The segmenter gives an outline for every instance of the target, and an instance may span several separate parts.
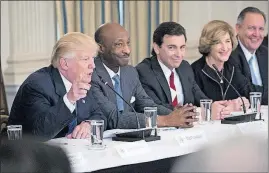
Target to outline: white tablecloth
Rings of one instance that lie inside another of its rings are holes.
[[[194,133],[198,131],[203,131],[210,145],[221,141],[237,135],[246,134],[261,135],[267,137],[268,130],[267,126],[268,118],[268,106],[262,106],[262,110],[264,121],[253,122],[249,123],[245,123],[244,126],[240,127],[236,125],[230,125],[222,124],[218,121],[204,125],[196,125],[192,128],[188,129],[166,130],[160,130],[159,135],[161,136],[161,140],[157,141],[147,142],[151,151],[147,153],[125,158],[120,157],[115,148],[118,144],[122,144],[125,142],[112,141],[112,138],[105,138],[104,143],[107,147],[103,150],[89,150],[89,143],[90,143],[88,139],[71,139],[61,138],[50,140],[48,143],[61,146],[67,153],[72,163],[72,168],[74,172],[89,172],[102,169],[115,167],[119,166],[132,164],[152,161],[167,158],[179,156],[193,152],[197,151],[197,146],[193,147],[184,147],[180,146],[175,137],[186,131]],[[255,128],[258,127],[252,125],[256,123],[260,123],[262,127],[267,127],[260,129]],[[105,131],[105,136],[112,132],[110,131]],[[115,132],[116,130],[111,131]]]

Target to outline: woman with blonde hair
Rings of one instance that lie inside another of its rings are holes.
[[[192,66],[195,76],[196,81],[199,86],[204,93],[210,98],[215,101],[222,100],[240,101],[237,94],[231,86],[231,84],[238,90],[242,97],[244,97],[244,102],[248,105],[245,107],[249,107],[249,103],[247,99],[249,94],[253,90],[252,86],[245,77],[238,73],[236,68],[231,64],[226,61],[230,58],[231,52],[237,47],[237,41],[235,35],[234,30],[227,22],[219,20],[214,20],[206,24],[203,29],[200,37],[198,50],[203,56],[192,64]],[[228,83],[222,76],[222,75],[230,81]],[[218,71],[213,67],[213,63],[218,70]]]

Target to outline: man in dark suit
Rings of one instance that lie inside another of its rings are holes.
[[[84,34],[75,32],[67,34],[60,38],[54,47],[52,55],[51,65],[40,69],[29,76],[20,87],[17,93],[12,106],[8,124],[13,125],[19,124],[22,125],[23,133],[33,135],[43,140],[48,140],[53,138],[66,136],[70,138],[84,138],[89,136],[90,130],[90,126],[88,122],[84,122],[84,120],[93,119],[106,119],[102,117],[102,113],[98,107],[99,106],[94,105],[95,101],[90,97],[91,91],[87,92],[90,88],[91,75],[95,66],[92,58],[95,56],[98,49],[98,46],[92,38]]]
[[[268,33],[264,38],[262,44],[263,45],[268,48]]]
[[[93,94],[101,109],[107,117],[108,127],[109,129],[120,128],[137,128],[137,124],[136,115],[132,108],[126,104],[123,100],[110,89],[106,84],[113,88],[134,108],[137,114],[141,127],[145,127],[145,119],[143,112],[144,107],[153,106],[158,108],[158,114],[167,116],[158,116],[157,121],[158,126],[192,127],[192,122],[197,120],[191,117],[196,116],[193,111],[195,107],[191,106],[186,106],[178,109],[172,112],[172,111],[160,105],[155,104],[151,98],[146,94],[140,83],[136,69],[128,64],[130,52],[129,35],[127,31],[120,25],[116,23],[109,23],[101,26],[95,33],[95,39],[100,47],[98,56],[95,59],[96,68],[93,74],[92,83]]]
[[[229,62],[233,64],[237,68],[239,69],[244,76],[249,79],[249,81],[253,83],[256,87],[256,91],[262,92],[262,104],[268,104],[268,47],[265,47],[262,43],[264,36],[264,31],[266,20],[265,14],[257,8],[253,7],[247,7],[241,11],[237,19],[236,29],[237,33],[238,41],[239,43],[237,47],[232,53],[230,59],[229,57]]]
[[[175,22],[164,22],[158,26],[153,35],[153,44],[152,57],[144,59],[141,63],[136,66],[140,80],[147,94],[158,104],[160,104],[172,110],[179,104],[183,105],[189,103],[199,106],[201,99],[206,99],[208,98],[201,90],[195,81],[192,69],[188,62],[184,60],[186,44],[186,33],[184,28],[179,24]],[[214,119],[218,119],[229,114],[233,110],[233,105],[228,101],[217,101],[212,103],[212,114]]]

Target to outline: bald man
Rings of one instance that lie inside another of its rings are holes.
[[[155,104],[153,100],[146,94],[140,83],[136,69],[128,64],[130,57],[130,40],[128,32],[120,25],[116,23],[108,23],[99,27],[95,34],[95,40],[100,46],[98,55],[95,59],[95,65],[96,67],[92,77],[92,87],[95,99],[108,120],[107,129],[111,129],[122,128],[126,129],[133,128],[137,128],[137,123],[136,116],[131,107],[129,106],[117,95],[109,87],[113,87],[115,91],[121,95],[136,111],[141,127],[145,127],[145,118],[143,112],[144,107],[158,107],[158,115],[167,115],[165,116],[158,116],[157,121],[157,126],[192,127],[194,121],[198,120],[194,118],[195,114],[193,111],[195,107],[191,105],[181,107],[173,111],[173,112],[163,106]],[[109,86],[105,85],[106,82]]]

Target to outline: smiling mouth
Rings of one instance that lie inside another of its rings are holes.
[[[122,57],[122,59],[129,59],[129,57]]]

